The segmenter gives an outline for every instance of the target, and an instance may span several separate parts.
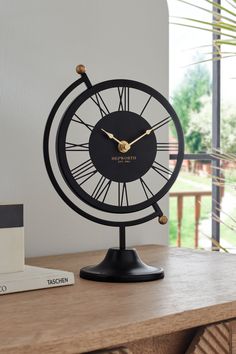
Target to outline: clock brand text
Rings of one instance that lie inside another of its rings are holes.
[[[119,163],[131,163],[129,162],[134,161],[136,160],[136,156],[112,156],[111,160],[113,161],[117,161]]]

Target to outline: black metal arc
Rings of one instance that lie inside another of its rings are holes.
[[[160,209],[154,210],[156,211],[144,217],[130,221],[119,222],[115,221],[111,221],[99,218],[89,214],[81,209],[68,198],[58,183],[55,177],[50,160],[49,147],[50,134],[54,118],[60,106],[67,96],[78,86],[84,82],[90,91],[90,82],[86,75],[82,75],[82,77],[70,85],[60,96],[55,103],[49,115],[45,128],[43,140],[43,150],[44,160],[47,172],[51,182],[53,186],[59,195],[66,204],[73,210],[80,215],[96,223],[97,223],[113,227],[121,227],[123,231],[123,229],[128,226],[132,226],[144,223],[151,220],[156,217],[160,216]]]
[[[91,87],[74,99],[67,109],[63,116],[58,129],[57,138],[57,147],[56,151],[58,164],[62,175],[65,181],[73,193],[89,205],[98,209],[111,213],[129,213],[144,209],[153,205],[167,193],[175,181],[179,173],[182,163],[184,155],[184,140],[182,128],[178,117],[172,106],[162,94],[151,87],[142,83],[136,81],[123,79],[116,79],[102,82]],[[138,204],[125,206],[114,206],[101,201],[92,199],[76,181],[71,173],[66,154],[65,147],[64,149],[67,131],[72,118],[77,109],[88,99],[104,90],[119,87],[133,88],[146,93],[150,95],[148,100],[144,107],[143,112],[147,104],[153,96],[166,110],[169,115],[153,126],[154,130],[158,129],[171,120],[173,120],[176,130],[178,138],[178,148],[177,161],[173,173],[168,173],[167,169],[162,171],[161,166],[155,167],[154,170],[166,180],[165,185],[154,195],[153,195],[148,199]]]

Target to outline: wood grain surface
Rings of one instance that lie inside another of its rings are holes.
[[[194,337],[196,330],[194,329],[188,329],[188,330],[172,333],[167,335],[159,336],[143,339],[127,344],[128,349],[130,350],[132,354],[181,354],[185,353],[191,342]]]
[[[129,349],[124,347],[120,347],[120,348],[109,349],[101,350],[90,352],[88,353],[91,354],[133,354]]]
[[[2,320],[0,330],[0,353],[9,354],[15,354],[22,353],[26,354],[51,353],[63,354],[87,352],[104,348],[119,346],[139,340],[156,336],[161,336],[219,321],[236,318],[236,272],[232,271],[235,267],[236,259],[234,255],[171,248],[160,246],[137,247],[143,260],[150,264],[163,266],[165,270],[165,279],[156,281],[143,283],[116,284],[112,283],[101,283],[84,280],[79,278],[79,269],[83,266],[99,262],[106,252],[100,251],[29,259],[28,264],[72,271],[76,273],[76,284],[72,286],[2,296],[0,300],[0,311]]]
[[[232,354],[236,354],[236,321],[232,321],[231,324],[231,328],[232,342],[231,344],[232,348]]]
[[[231,330],[231,323],[217,323],[219,324],[211,325],[207,326],[200,329],[199,330],[185,354],[205,354],[203,353],[212,354],[235,354],[231,350],[232,346],[231,345],[232,341]]]

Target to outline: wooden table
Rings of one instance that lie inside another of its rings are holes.
[[[209,345],[223,346],[222,353],[236,353],[236,343],[234,343],[234,322],[228,321],[236,318],[236,255],[154,246],[137,247],[143,260],[150,264],[163,266],[165,270],[165,279],[151,282],[122,284],[92,282],[78,278],[79,269],[83,266],[96,263],[101,260],[105,252],[101,251],[29,259],[28,264],[72,271],[76,273],[76,284],[72,286],[0,296],[1,325],[0,330],[0,353],[9,354],[19,354],[58,353],[63,354],[88,352],[104,348],[127,347],[122,352],[143,353],[165,353],[172,354],[197,353],[197,347]],[[215,353],[220,354],[221,350],[213,351],[205,349],[207,354]],[[216,325],[207,326],[220,322]]]

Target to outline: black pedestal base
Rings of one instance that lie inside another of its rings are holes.
[[[162,267],[158,268],[147,265],[141,260],[136,250],[134,249],[126,249],[122,250],[117,248],[110,248],[107,253],[103,261],[97,265],[93,266],[89,266],[85,267],[80,270],[80,277],[85,279],[104,282],[137,282],[150,281],[164,278],[164,271]]]

